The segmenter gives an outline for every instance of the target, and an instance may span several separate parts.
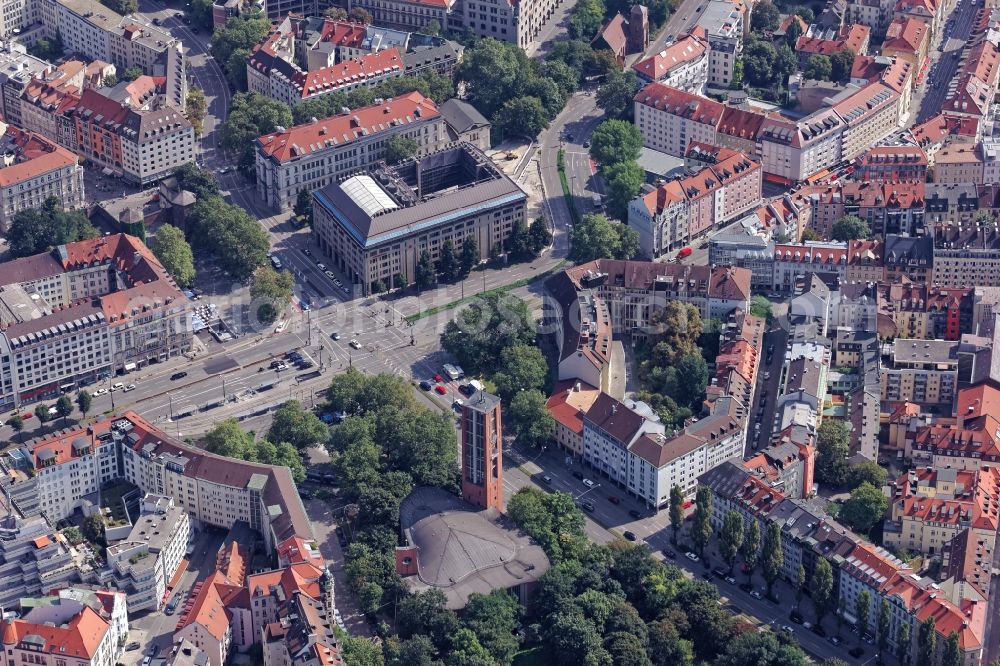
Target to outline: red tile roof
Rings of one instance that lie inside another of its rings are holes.
[[[666,77],[676,68],[703,58],[708,50],[708,46],[703,40],[691,35],[686,35],[673,44],[661,51],[649,57],[634,64],[633,69],[648,80],[659,81]]]
[[[766,118],[762,113],[728,106],[724,108],[717,130],[720,133],[750,141],[755,140],[760,129]]]
[[[620,55],[624,53],[627,41],[625,30],[626,19],[620,14],[616,14],[599,32],[595,39],[603,39],[611,49],[615,55]]]
[[[77,156],[61,146],[40,135],[23,131],[9,124],[4,135],[4,140],[15,149],[15,153],[7,158],[12,159],[11,165],[0,168],[0,187],[8,187],[65,168],[72,167],[77,164]]]
[[[643,105],[666,111],[671,114],[683,117],[693,121],[714,126],[718,125],[725,108],[722,104],[706,98],[658,83],[650,83],[636,94],[634,100]]]
[[[403,63],[399,52],[395,47],[375,53],[367,54],[355,60],[347,60],[332,66],[296,74],[294,82],[302,98],[306,99],[360,83],[367,80],[382,77],[391,72],[403,72]]]
[[[809,54],[830,56],[846,48],[852,50],[855,54],[863,52],[863,47],[868,41],[870,37],[870,27],[862,25],[853,24],[842,26],[833,39],[824,39],[820,37],[813,37],[803,34],[796,40],[795,51]]]
[[[42,642],[37,651],[57,657],[82,659],[89,661],[94,658],[101,643],[110,627],[108,622],[87,605],[65,625],[56,627],[49,624],[35,624],[22,619],[1,622],[0,633],[3,637],[3,643],[9,649],[14,647],[28,636],[34,636],[40,638]]]
[[[883,50],[890,49],[915,53],[926,46],[926,41],[929,37],[929,31],[926,22],[913,18],[897,18],[889,26],[882,46]]]
[[[409,124],[440,116],[435,102],[414,91],[388,100],[383,103],[355,109],[350,113],[333,116],[262,136],[256,140],[257,150],[280,163],[306,156],[331,146],[342,145],[363,137],[372,135],[399,125]]]
[[[546,403],[546,409],[555,421],[575,433],[582,436],[583,430],[583,418],[586,412],[597,398],[599,390],[585,382],[579,380],[569,379],[558,383]],[[576,384],[580,384],[580,390],[576,389]]]

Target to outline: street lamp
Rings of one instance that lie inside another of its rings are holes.
[[[575,498],[575,500],[579,500],[589,493],[601,487],[603,485],[599,483],[592,487],[582,493]]]

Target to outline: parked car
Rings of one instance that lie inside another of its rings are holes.
[[[676,556],[676,552],[669,548],[665,548],[662,552],[665,557],[669,559],[675,559],[677,555]]]
[[[439,384],[434,386],[434,391],[439,394],[442,395],[446,395],[447,393],[447,389],[443,386]]]
[[[136,384],[132,383],[131,383],[124,387],[123,392],[128,392],[136,389]]]
[[[811,631],[817,635],[821,637],[825,637],[826,633],[822,626],[818,624],[811,627]]]
[[[140,648],[140,644],[136,641],[134,641],[129,643],[125,646],[126,651],[132,651],[136,650]]]
[[[430,391],[433,389],[433,385],[430,381],[422,380],[419,385],[422,390],[426,391]]]
[[[173,374],[170,377],[171,380],[174,381],[181,379],[187,376],[188,373],[185,371],[181,371]]]
[[[113,392],[124,389],[125,387],[124,383],[119,382],[114,384],[111,387],[111,391]]]
[[[623,532],[623,534],[624,538],[628,540],[633,542],[637,540],[637,536],[631,531],[627,530]]]
[[[552,484],[553,480],[551,476],[547,475],[543,475],[542,477],[542,481],[547,484]]]
[[[341,339],[341,335],[337,332],[335,331],[330,334],[331,339],[335,341],[339,341]]]
[[[732,584],[736,584],[736,580],[734,577],[730,576],[726,576],[724,579],[727,583]]]
[[[832,644],[836,646],[840,644],[842,639],[838,636],[829,636],[828,641]]]
[[[350,340],[349,345],[356,350],[358,350],[361,348],[361,344],[357,339],[354,339]]]
[[[754,598],[759,600],[763,598],[760,592],[756,590],[752,590],[749,595]]]
[[[580,480],[584,480],[584,476],[582,472],[578,471],[573,471],[572,476]]]
[[[803,624],[803,617],[801,613],[797,609],[793,609],[790,613],[790,619],[793,623],[798,624]]]
[[[591,501],[587,500],[581,500],[580,505],[585,511],[593,513],[596,509],[595,505]]]
[[[641,514],[642,513],[637,510],[634,509],[629,511],[629,516],[634,519],[637,520],[641,518]]]
[[[583,485],[589,488],[593,488],[596,484],[591,480],[585,477],[582,481]]]
[[[685,557],[694,562],[700,561],[698,555],[693,552],[689,551],[685,553]]]
[[[612,504],[619,505],[621,501],[619,497],[612,495],[607,497],[609,498],[608,499]]]
[[[464,401],[460,399],[456,399],[452,404],[452,409],[460,413],[464,404]]]

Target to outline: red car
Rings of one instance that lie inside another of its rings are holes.
[[[435,382],[442,382],[443,380],[442,376],[439,374],[435,374],[433,378]]]
[[[34,414],[31,412],[26,412],[21,416],[22,420],[28,420],[34,417]]]
[[[679,259],[684,258],[692,254],[692,247],[683,247],[678,253],[677,258]]]
[[[620,498],[616,496],[609,496],[608,499],[611,503],[616,505],[620,504]]]
[[[446,395],[447,391],[447,389],[443,386],[439,384],[434,387],[435,392],[436,392],[441,395]]]

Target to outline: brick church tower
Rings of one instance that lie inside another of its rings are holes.
[[[629,16],[627,27],[627,34],[626,53],[632,54],[637,53],[642,53],[648,44],[649,38],[649,30],[648,9],[644,5],[636,4],[631,9]]]
[[[467,501],[481,508],[494,508],[504,512],[504,500],[502,454],[503,438],[500,398],[482,391],[477,391],[462,406],[461,441],[462,496]]]

